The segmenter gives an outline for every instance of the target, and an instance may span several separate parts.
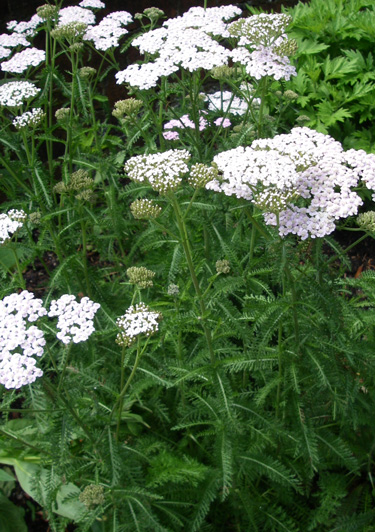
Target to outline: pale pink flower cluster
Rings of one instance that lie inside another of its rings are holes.
[[[253,201],[259,205],[259,198],[267,205],[267,194],[275,206],[275,197],[288,198],[287,204],[281,200],[279,212],[265,212],[264,217],[267,224],[277,225],[280,235],[295,234],[302,239],[320,237],[330,234],[335,228],[335,222],[339,219],[357,214],[362,200],[355,190],[362,180],[369,189],[375,189],[375,155],[353,150],[345,152],[340,143],[328,136],[306,128],[295,128],[288,134],[279,135],[271,139],[260,139],[252,143],[251,147],[239,148],[218,154],[214,160],[222,174],[222,180],[214,180],[207,184],[206,188]]]
[[[8,241],[16,231],[22,227],[23,223],[26,218],[24,211],[20,210],[10,209],[7,214],[1,212],[0,217],[0,245]]]
[[[45,61],[46,54],[45,51],[32,47],[17,53],[9,60],[1,63],[1,69],[4,71],[14,73],[22,73],[26,70],[31,66],[38,66],[41,62]]]
[[[228,118],[218,117],[214,122],[215,125],[219,127],[226,128],[230,127],[231,126],[231,122]]]
[[[94,42],[94,45],[97,50],[105,51],[111,48],[118,46],[120,38],[124,35],[128,33],[128,30],[123,27],[132,22],[132,16],[127,11],[119,11],[117,12],[113,12],[107,16],[97,25],[89,27],[84,37],[85,40],[90,40]]]
[[[233,61],[240,64],[245,65],[245,69],[248,74],[258,80],[266,76],[270,76],[277,80],[283,79],[289,81],[291,76],[296,76],[297,74],[296,68],[291,64],[289,58],[286,56],[282,56],[275,52],[271,47],[259,46],[257,49],[251,52],[246,47],[239,47],[233,50],[231,54]]]
[[[48,313],[48,317],[58,317],[57,328],[61,331],[57,334],[57,338],[67,345],[72,342],[77,343],[87,340],[95,330],[93,323],[94,316],[101,305],[93,302],[87,297],[83,297],[78,304],[74,295],[65,294],[58,299],[51,302],[50,309]]]
[[[219,44],[211,35],[227,36],[225,20],[238,14],[242,11],[234,6],[224,6],[219,8],[192,8],[182,16],[164,22],[163,27],[148,32],[138,37],[133,41],[133,45],[138,47],[141,53],[147,53],[158,56],[152,61],[139,65],[131,65],[116,74],[117,83],[128,83],[132,86],[142,89],[147,89],[156,86],[161,76],[168,76],[181,68],[185,69],[191,72],[201,69],[209,70],[215,67],[227,64],[231,52]]]
[[[182,181],[182,176],[188,172],[188,168],[187,163],[190,158],[190,153],[185,150],[169,150],[162,153],[135,156],[129,159],[126,163],[124,169],[130,179],[139,182],[148,182],[153,189],[161,193],[165,193],[178,188]]]
[[[7,107],[17,107],[21,106],[24,102],[37,95],[41,91],[33,83],[26,81],[12,81],[4,84],[0,86],[0,105]]]
[[[17,389],[24,385],[32,383],[43,374],[42,370],[36,367],[36,360],[33,356],[42,356],[45,343],[44,334],[38,327],[29,324],[35,322],[41,317],[47,314],[40,299],[35,299],[33,294],[25,290],[19,294],[16,293],[6,297],[0,301],[0,383],[8,389]]]

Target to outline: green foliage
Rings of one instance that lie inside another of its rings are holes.
[[[369,152],[374,153],[373,131],[374,115],[374,98],[375,92],[373,64],[374,63],[373,46],[375,14],[373,2],[366,0],[353,0],[346,2],[339,0],[313,0],[308,3],[299,3],[293,8],[287,8],[283,10],[293,17],[289,35],[297,41],[298,47],[296,58],[298,69],[297,77],[288,82],[288,86],[299,95],[294,106],[294,120],[301,114],[309,117],[308,125],[318,131],[330,134],[347,148],[364,149]]]

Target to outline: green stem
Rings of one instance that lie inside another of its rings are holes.
[[[10,248],[14,256],[16,267],[18,275],[21,288],[24,290],[26,287],[25,281],[22,274],[22,270],[20,264],[16,251],[11,243]]]
[[[182,244],[187,262],[190,274],[196,293],[199,303],[201,316],[200,317],[202,327],[204,331],[212,365],[215,365],[216,361],[212,343],[211,332],[206,325],[206,315],[207,313],[203,297],[199,285],[198,279],[197,279],[193,263],[189,240],[188,238],[186,226],[177,200],[173,192],[170,192],[169,197],[174,210]]]
[[[349,251],[354,247],[364,240],[368,236],[369,236],[367,232],[363,235],[353,243],[343,250],[343,254],[345,254]],[[332,257],[326,262],[326,266],[330,264],[338,258],[339,258],[340,255],[336,255]]]
[[[117,421],[116,434],[115,438],[117,442],[118,440],[121,420],[123,401],[125,394],[128,389],[135,374],[137,368],[139,364],[140,359],[148,343],[148,340],[141,352],[140,345],[140,339],[138,335],[137,346],[137,350],[136,357],[133,368],[126,383],[123,387],[117,400],[113,408],[110,418],[109,425],[113,414],[118,405],[118,414]]]

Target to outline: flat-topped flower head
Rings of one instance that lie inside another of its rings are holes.
[[[0,86],[0,105],[3,105],[5,107],[19,107],[25,102],[36,96],[40,91],[34,84],[29,81],[10,81]]]
[[[190,153],[186,150],[170,150],[161,153],[146,155],[140,155],[130,158],[125,165],[124,169],[130,179],[137,182],[147,182],[153,189],[162,194],[175,190],[181,185],[183,175],[187,173],[188,169],[187,163],[190,159]]]
[[[115,341],[120,345],[128,347],[134,343],[138,335],[142,335],[149,336],[158,331],[159,323],[162,314],[153,311],[144,303],[142,302],[134,306],[129,307],[124,315],[118,318],[116,322],[120,330]]]
[[[248,45],[252,47],[265,46],[272,46],[278,38],[284,34],[288,25],[290,24],[292,17],[285,14],[269,14],[261,13],[261,14],[251,16],[247,18],[243,18],[231,23],[228,29],[230,35],[239,39],[238,44],[242,46]]]
[[[97,50],[104,51],[118,46],[119,44],[120,38],[128,33],[128,30],[124,27],[133,21],[131,14],[126,11],[120,11],[116,12],[113,12],[103,18],[101,22],[94,26],[90,26],[85,34],[84,39],[89,41],[93,41],[94,46]]]
[[[85,8],[96,9],[100,9],[105,8],[105,3],[100,0],[83,0],[77,5],[80,7]]]
[[[4,71],[14,73],[22,73],[32,66],[36,67],[42,63],[46,59],[46,54],[44,50],[40,50],[36,48],[29,48],[17,53],[10,59],[1,63],[1,69]]]
[[[241,147],[218,154],[214,160],[223,176],[208,183],[205,188],[222,192],[252,201],[265,211],[264,218],[267,223],[278,227],[279,235],[284,236],[291,233],[303,239],[321,237],[331,233],[335,228],[335,220],[357,214],[358,208],[363,202],[355,190],[361,181],[370,189],[375,190],[375,155],[359,150],[344,151],[340,143],[328,136],[306,128],[295,128],[288,134],[277,135],[272,139],[258,139],[248,148]]]
[[[35,36],[37,27],[44,21],[38,14],[34,14],[29,21],[24,21],[18,22],[14,20],[7,23],[7,29],[14,33],[21,34],[28,37]]]
[[[0,245],[10,240],[12,236],[16,231],[22,227],[23,223],[26,218],[26,214],[21,210],[16,210],[12,209],[5,214],[5,213],[0,214]]]
[[[17,129],[30,128],[34,128],[38,126],[43,120],[45,116],[45,114],[43,110],[39,108],[35,108],[30,111],[28,111],[17,117],[13,119],[12,123]]]
[[[208,102],[208,109],[212,111],[218,111],[234,115],[243,115],[247,112],[248,108],[247,102],[240,98],[236,96],[230,91],[218,91],[211,94],[204,95],[204,99]]]
[[[79,22],[89,26],[95,24],[95,17],[94,13],[90,10],[82,7],[76,6],[70,6],[60,9],[58,19],[58,27],[65,26],[63,25]]]
[[[117,83],[127,83],[134,87],[146,90],[156,86],[161,77],[168,76],[182,68],[192,72],[201,69],[209,70],[226,65],[230,57],[230,51],[216,41],[211,35],[227,37],[229,34],[226,29],[227,25],[224,21],[240,13],[240,9],[234,6],[224,6],[215,8],[204,9],[197,7],[192,8],[182,16],[165,21],[162,28],[155,29],[145,33],[133,40],[133,45],[139,47],[140,52],[153,55],[155,59],[141,65],[130,65],[124,70],[116,74]]]
[[[83,297],[78,303],[74,295],[65,294],[58,299],[51,302],[50,309],[48,313],[48,317],[58,317],[57,328],[61,331],[55,336],[66,345],[72,342],[77,343],[86,341],[95,330],[93,323],[94,316],[101,305],[92,301],[87,297]]]
[[[38,327],[29,324],[36,321],[47,313],[40,299],[35,299],[33,294],[25,290],[20,293],[15,293],[0,300],[0,383],[8,389],[16,389],[33,382],[43,374],[42,370],[36,367],[36,361],[32,356],[42,356],[45,343],[44,334]]]
[[[26,47],[30,46],[30,42],[28,41],[24,35],[15,33],[13,34],[1,34],[0,37],[0,47],[9,48],[9,53],[11,53],[11,49],[16,47],[18,46],[22,46]]]

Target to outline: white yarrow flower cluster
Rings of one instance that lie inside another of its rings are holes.
[[[9,48],[14,48],[18,46],[22,46],[26,47],[30,46],[30,42],[26,39],[24,35],[15,33],[14,33],[10,35],[8,34],[1,34],[0,37],[0,47]]]
[[[204,99],[208,102],[208,109],[212,111],[218,111],[229,114],[236,115],[241,115],[245,114],[248,108],[248,104],[243,100],[233,95],[233,93],[229,91],[218,91],[212,94],[206,94]]]
[[[147,89],[156,86],[161,76],[168,76],[180,68],[186,69],[191,72],[201,69],[209,70],[215,67],[226,65],[230,57],[230,51],[219,44],[210,34],[227,36],[225,20],[238,14],[242,11],[233,6],[225,6],[221,8],[192,8],[182,16],[164,22],[163,27],[148,32],[138,37],[133,41],[133,45],[138,47],[141,53],[147,53],[158,56],[152,61],[139,65],[131,65],[124,70],[116,74],[117,83],[128,83],[132,86],[142,89]]]
[[[85,40],[92,40],[96,49],[98,50],[105,51],[111,48],[118,46],[120,38],[124,35],[128,33],[128,30],[123,27],[132,22],[132,16],[127,11],[117,11],[119,12],[114,12],[103,18],[103,20],[96,26],[89,27],[84,37]]]
[[[86,8],[100,9],[105,8],[105,4],[100,0],[82,0],[78,5],[79,7]]]
[[[93,323],[94,315],[100,307],[100,304],[92,302],[88,297],[83,297],[78,304],[74,295],[65,294],[58,299],[51,302],[50,309],[48,313],[48,317],[58,317],[57,328],[61,331],[55,336],[66,345],[72,342],[77,343],[87,340],[95,330]]]
[[[29,99],[36,96],[40,91],[33,83],[26,81],[15,81],[6,83],[0,86],[0,105],[7,107],[17,107],[21,106],[24,102]]]
[[[89,25],[95,24],[95,14],[91,10],[76,6],[69,6],[64,8],[59,11],[58,23],[58,27],[77,22],[82,23]]]
[[[320,237],[330,234],[335,228],[335,221],[356,214],[363,201],[354,190],[361,179],[368,188],[375,188],[375,155],[353,150],[345,153],[340,143],[330,137],[306,128],[294,128],[290,134],[279,135],[271,139],[260,139],[252,143],[251,147],[239,148],[218,154],[214,160],[223,176],[221,182],[217,179],[207,184],[206,188],[267,205],[267,201],[274,208],[279,197],[279,212],[266,212],[264,216],[267,224],[278,225],[280,235],[295,234],[302,239]]]
[[[3,71],[15,73],[22,73],[26,70],[31,66],[38,66],[41,62],[45,61],[46,54],[45,51],[34,48],[29,48],[17,53],[9,60],[1,63],[1,68]]]
[[[148,182],[151,187],[160,193],[164,193],[178,188],[182,181],[182,176],[188,172],[188,168],[187,163],[190,159],[190,153],[186,150],[170,150],[161,153],[146,155],[140,155],[130,158],[125,165],[124,169],[130,179],[139,182]]]
[[[23,223],[26,218],[26,214],[21,210],[17,210],[13,209],[5,213],[0,213],[0,245],[8,241],[16,231],[22,227]]]
[[[117,336],[116,341],[119,345],[128,346],[132,345],[135,341],[138,335],[142,335],[149,336],[158,331],[159,323],[161,316],[159,313],[151,311],[147,305],[142,302],[134,306],[130,306],[124,315],[118,318],[116,322],[120,330]]]
[[[17,389],[24,385],[32,383],[43,374],[42,370],[36,367],[36,361],[34,356],[42,356],[45,343],[43,332],[37,327],[29,324],[34,322],[48,312],[43,308],[41,299],[35,299],[33,294],[25,290],[19,294],[13,294],[0,301],[0,382],[8,389]]]
[[[247,46],[256,47],[260,45],[262,46],[269,47],[275,44],[275,43],[281,36],[285,35],[285,30],[292,20],[291,16],[284,14],[268,14],[262,13],[258,15],[253,15],[247,18],[241,19],[229,25],[229,32],[231,35],[239,38],[238,44],[241,46]]]
[[[24,21],[18,22],[14,20],[7,23],[7,29],[14,33],[23,34],[24,36],[31,37],[35,35],[37,27],[43,22],[42,18],[36,14],[31,17],[30,21]]]
[[[35,108],[30,111],[28,111],[17,117],[12,121],[13,125],[18,129],[21,129],[25,127],[35,127],[39,125],[44,118],[45,114],[43,110],[39,108]]]

